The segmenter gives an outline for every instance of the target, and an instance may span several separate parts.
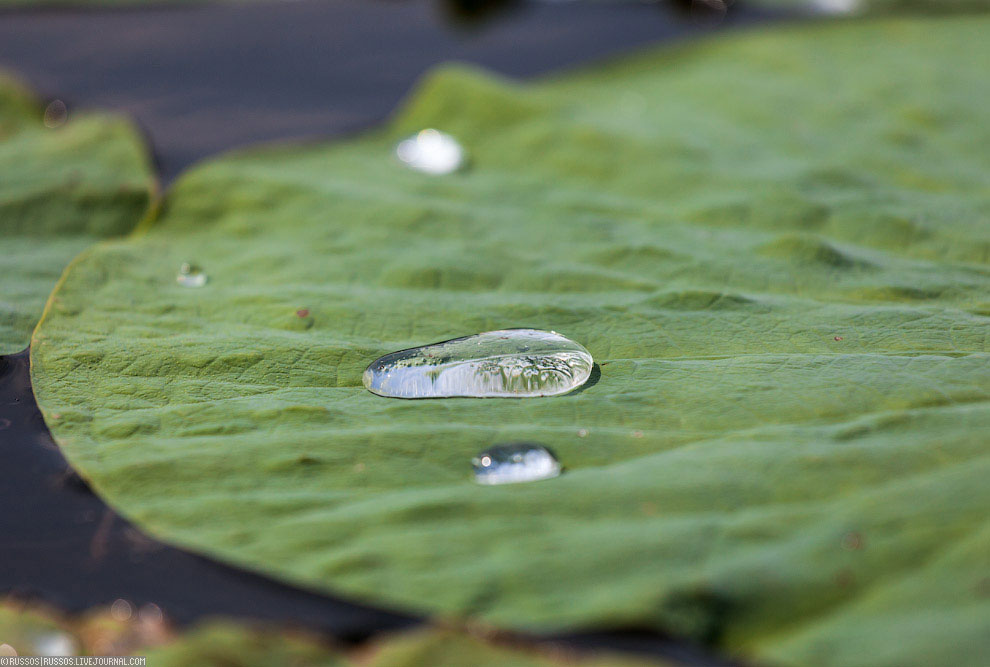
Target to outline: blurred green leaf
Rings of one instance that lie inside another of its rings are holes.
[[[0,264],[0,355],[25,349],[47,298],[65,266],[79,252],[101,238],[121,235],[131,230],[146,212],[155,185],[141,139],[133,126],[123,118],[103,114],[75,113],[56,100],[46,109],[23,86],[0,74]]]

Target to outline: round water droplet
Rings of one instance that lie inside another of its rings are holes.
[[[377,395],[396,398],[491,397],[537,397],[559,395],[572,391],[588,381],[594,361],[585,347],[559,334],[531,329],[510,329],[488,332],[388,354],[372,362],[364,372],[363,381],[366,388]]]
[[[37,656],[57,656],[61,657],[66,656],[74,656],[78,654],[79,647],[75,639],[69,635],[62,632],[53,632],[38,636],[34,643],[34,651]]]
[[[536,481],[559,476],[561,469],[560,464],[551,452],[543,446],[533,443],[512,443],[496,445],[485,450],[472,459],[475,479],[479,484],[492,485]]]
[[[130,620],[133,613],[133,607],[126,599],[118,599],[111,605],[111,615],[114,620],[122,622]]]
[[[176,279],[179,284],[185,287],[197,288],[205,285],[207,281],[207,276],[198,266],[188,263],[183,263],[180,268]]]
[[[56,99],[47,105],[43,115],[43,122],[46,127],[51,128],[55,128],[59,127],[65,123],[67,119],[67,108],[65,104],[62,100]]]
[[[399,160],[412,169],[434,175],[440,175],[452,173],[461,167],[464,161],[464,152],[461,146],[452,136],[434,129],[424,129],[414,136],[400,142],[396,148],[396,154]]]
[[[163,613],[161,609],[157,604],[151,603],[147,603],[138,610],[138,618],[143,622],[149,624],[160,624],[163,620]]]

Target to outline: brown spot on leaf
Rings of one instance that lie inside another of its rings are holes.
[[[860,533],[853,531],[844,535],[842,539],[842,547],[848,550],[859,550],[863,548],[864,544],[862,536]]]

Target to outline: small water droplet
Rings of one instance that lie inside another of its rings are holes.
[[[61,657],[68,656],[74,656],[78,654],[79,647],[75,639],[66,633],[60,632],[53,632],[38,636],[34,643],[34,651],[36,655],[41,656]]]
[[[133,611],[132,605],[126,599],[118,599],[111,605],[111,615],[115,621],[126,621],[131,618]]]
[[[561,470],[559,462],[549,450],[542,446],[534,443],[512,443],[496,445],[485,450],[472,459],[472,465],[474,469],[475,481],[481,484],[491,485],[537,481],[559,476]]]
[[[424,129],[415,135],[400,142],[396,147],[396,157],[410,168],[427,174],[440,175],[452,173],[461,167],[464,161],[464,152],[462,147],[452,136],[434,129]]]
[[[67,108],[65,104],[62,100],[56,99],[47,105],[43,115],[43,122],[46,127],[53,129],[59,127],[65,123],[67,119]]]
[[[196,288],[204,286],[207,281],[207,275],[203,272],[201,268],[194,264],[188,263],[183,263],[180,268],[176,278],[178,284],[187,287]]]
[[[586,437],[589,433],[590,432],[586,429],[582,428],[577,431],[577,433],[578,437],[582,438]]]
[[[582,385],[589,378],[594,360],[585,348],[561,335],[533,329],[509,329],[482,333],[388,354],[372,362],[364,372],[363,383],[368,390],[380,396],[399,398],[486,397],[538,397],[564,394]]]

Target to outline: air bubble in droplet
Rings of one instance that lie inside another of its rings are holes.
[[[452,173],[461,167],[464,161],[464,151],[460,144],[450,135],[434,129],[424,129],[415,135],[400,142],[395,148],[397,158],[412,169],[432,175],[440,175]]]
[[[564,394],[578,388],[588,380],[593,366],[593,358],[583,346],[559,334],[533,329],[510,329],[487,332],[388,354],[372,362],[364,372],[363,383],[368,390],[380,396],[412,399],[458,397],[540,397]]]
[[[559,462],[549,450],[539,444],[522,442],[496,445],[485,450],[472,459],[475,482],[486,485],[493,485],[536,481],[556,477],[560,474],[561,468]]]
[[[203,287],[207,281],[207,276],[202,269],[194,264],[187,263],[183,263],[180,268],[176,278],[178,284],[187,287],[194,288]]]

